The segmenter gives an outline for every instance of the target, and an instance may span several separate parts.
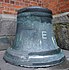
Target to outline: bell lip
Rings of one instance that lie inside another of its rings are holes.
[[[48,68],[48,67],[52,67],[60,64],[66,61],[66,57],[65,56],[60,59],[59,61],[57,60],[58,62],[55,64],[52,62],[52,64],[49,64],[49,65],[38,65],[38,66],[33,66],[33,65],[30,66],[30,65],[18,65],[14,63],[12,63],[8,61],[3,56],[3,58],[6,63],[10,63],[11,65],[14,65],[14,66],[25,67],[25,68]],[[55,62],[55,61],[54,62]],[[60,61],[60,62],[59,62]]]
[[[19,13],[28,12],[44,12],[52,15],[52,11],[50,9],[41,7],[39,6],[32,6],[24,8],[18,10],[18,15]]]
[[[30,68],[30,67],[34,67],[34,68],[40,68],[40,67],[50,67],[62,63],[65,60],[65,56],[64,55],[62,57],[60,57],[60,59],[55,59],[55,60],[51,61],[51,65],[50,62],[43,62],[43,63],[47,63],[45,65],[42,65],[41,64],[39,65],[37,64],[37,66],[36,65],[30,65],[30,63],[29,62],[27,62],[28,61],[28,59],[25,61],[26,60],[17,56],[16,54],[15,55],[12,55],[9,50],[9,52],[7,52],[9,55],[7,56],[6,52],[3,58],[5,61],[13,65],[16,65],[16,66],[21,66],[21,67],[29,67]],[[29,60],[33,64],[34,63]],[[12,58],[10,57],[12,55]],[[14,57],[15,59],[12,59]],[[24,60],[24,62],[21,61]],[[18,60],[18,62],[16,60]],[[42,59],[42,58],[39,58]],[[41,62],[38,62],[41,63]],[[17,52],[15,51],[15,52]],[[55,63],[55,62],[57,62]],[[24,63],[26,63],[24,64]],[[15,56],[16,55],[16,56]],[[16,57],[16,58],[15,57]],[[17,58],[18,57],[18,58]],[[51,57],[50,57],[51,58]],[[16,59],[17,58],[17,59]],[[33,59],[33,58],[32,58]],[[16,59],[16,60],[15,59]],[[19,60],[18,60],[19,59]],[[28,64],[28,65],[27,65]]]

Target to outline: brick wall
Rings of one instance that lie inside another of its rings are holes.
[[[18,9],[30,6],[41,6],[46,8],[46,7],[52,10],[54,15],[55,14],[66,12],[69,12],[69,0],[0,0],[0,14],[14,14],[18,13],[16,12]]]

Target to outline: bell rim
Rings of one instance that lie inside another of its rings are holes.
[[[55,64],[52,62],[52,64],[46,65],[42,65],[38,66],[40,65],[35,66],[31,65],[18,65],[14,63],[7,61],[3,56],[3,58],[6,63],[10,63],[12,65],[21,67],[30,68],[43,68],[52,67],[60,64],[66,61],[66,57],[65,56],[63,57],[58,61],[62,60],[61,61],[61,62],[56,61],[58,62]],[[55,62],[55,61],[54,60],[54,62]]]
[[[25,59],[22,59],[22,58],[17,58],[17,56],[15,57],[15,55],[10,54],[10,52],[8,52],[8,57],[6,53],[5,54],[3,58],[5,61],[13,65],[16,65],[16,66],[21,66],[21,67],[34,67],[37,68],[37,67],[50,67],[50,66],[53,66],[59,64],[65,60],[65,56],[63,55],[63,56],[60,56],[60,59],[55,59],[56,60],[50,61],[50,62],[45,62],[46,64],[44,65],[44,61],[43,61],[43,65],[39,65],[39,63],[38,64],[33,64],[33,62],[31,62],[30,59],[29,62],[28,62],[28,59],[26,59],[26,62]],[[49,57],[49,58],[52,58],[53,56]],[[40,64],[42,63],[39,60]],[[12,58],[10,57],[9,56],[11,56],[12,55]],[[34,65],[30,65],[30,63]],[[42,58],[39,59],[42,60]],[[23,63],[26,63],[26,64],[23,64]],[[23,60],[24,62],[22,62]],[[28,63],[29,65],[27,65]],[[38,58],[35,58],[38,59]],[[46,58],[44,59],[45,60]],[[63,54],[61,53],[61,54]],[[18,59],[20,59],[18,60]],[[56,62],[56,61],[58,61]],[[57,54],[56,54],[57,55]],[[25,56],[24,56],[25,57]],[[17,60],[17,61],[16,60]],[[30,63],[29,63],[30,62]]]

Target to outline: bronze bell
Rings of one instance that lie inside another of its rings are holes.
[[[61,49],[58,47],[53,33],[52,22],[52,11],[46,8],[39,7],[37,6],[32,6],[34,7],[30,7],[24,8],[19,10],[17,16],[17,25],[16,36],[13,44],[11,48],[8,48],[4,56],[5,61],[6,61],[12,64],[20,66],[31,67],[46,67],[56,65],[64,61],[64,57],[65,58],[63,53]]]

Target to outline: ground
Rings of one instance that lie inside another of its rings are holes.
[[[63,50],[67,60],[64,62],[56,66],[51,67],[47,68],[27,68],[16,66],[10,64],[5,62],[3,59],[3,58],[5,51],[4,49],[4,51],[0,51],[0,70],[69,70],[69,51]]]

